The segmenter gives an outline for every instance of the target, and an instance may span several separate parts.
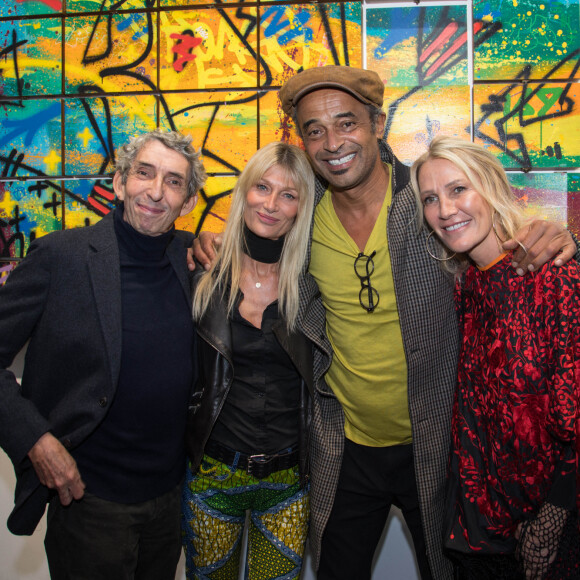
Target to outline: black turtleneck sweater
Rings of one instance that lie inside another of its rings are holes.
[[[194,330],[191,318],[189,301],[166,254],[167,246],[173,241],[174,231],[155,237],[140,234],[123,220],[123,206],[115,211],[115,231],[119,247],[122,301],[122,349],[120,373],[116,392],[106,417],[90,437],[73,452],[88,492],[108,500],[123,503],[135,503],[155,498],[176,486],[183,476],[185,463],[184,436],[188,399],[192,383]]]

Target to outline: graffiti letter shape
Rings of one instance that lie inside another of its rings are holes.
[[[173,53],[181,57],[174,59],[173,67],[177,72],[181,72],[187,62],[195,59],[197,55],[191,54],[192,49],[198,46],[202,43],[202,39],[194,37],[191,31],[187,30],[182,34],[171,34],[170,38],[178,40],[172,48]]]

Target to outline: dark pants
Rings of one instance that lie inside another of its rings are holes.
[[[173,490],[155,499],[140,503],[127,505],[104,500],[89,494],[67,506],[62,506],[57,495],[51,500],[48,511],[45,544],[51,580],[174,580],[181,549],[180,520],[180,506],[181,484]]]
[[[318,573],[318,580],[361,580],[370,579],[373,558],[392,504],[401,509],[412,536],[422,580],[432,579],[427,559],[424,536],[421,523],[411,444],[379,448],[362,446],[345,439],[345,447],[336,495],[330,517],[322,539],[320,567]]]

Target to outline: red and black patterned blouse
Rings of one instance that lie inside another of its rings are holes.
[[[463,334],[458,373],[458,386],[453,410],[448,507],[445,546],[464,554],[511,554],[517,545],[513,534],[519,522],[533,517],[547,497],[558,472],[576,473],[577,487],[580,428],[578,420],[580,401],[580,269],[574,261],[560,268],[546,265],[539,271],[519,278],[510,264],[512,258],[508,256],[483,272],[472,266],[456,288],[456,298]]]

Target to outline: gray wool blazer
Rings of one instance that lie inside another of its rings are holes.
[[[435,580],[452,579],[452,566],[442,553],[442,528],[447,458],[450,444],[450,424],[458,351],[458,326],[453,299],[453,282],[425,251],[426,233],[417,229],[415,200],[410,184],[409,169],[398,161],[387,144],[381,141],[380,146],[382,160],[393,165],[392,184],[393,198],[388,215],[387,234],[404,347],[408,369],[408,398],[412,430],[414,458],[422,521],[426,537],[427,553]],[[314,401],[311,441],[311,517],[310,544],[315,566],[318,567],[321,539],[332,507],[342,459],[344,436],[344,417],[341,405],[323,380],[323,375],[328,368],[315,360],[316,389]],[[314,335],[324,333],[324,308],[317,288],[307,288],[311,317],[303,324]],[[321,200],[328,184],[318,181],[315,204]]]
[[[14,509],[8,520],[8,527],[14,534],[31,534],[42,516],[50,491],[40,483],[26,454],[41,436],[50,430],[68,450],[78,446],[95,428],[104,417],[114,396],[119,373],[121,352],[121,293],[119,252],[111,213],[94,226],[53,233],[32,242],[27,256],[11,275],[0,291],[0,444],[13,462],[17,478]],[[186,261],[186,241],[176,236],[168,246],[168,256],[189,302],[190,284]],[[21,388],[7,368],[28,341]]]

